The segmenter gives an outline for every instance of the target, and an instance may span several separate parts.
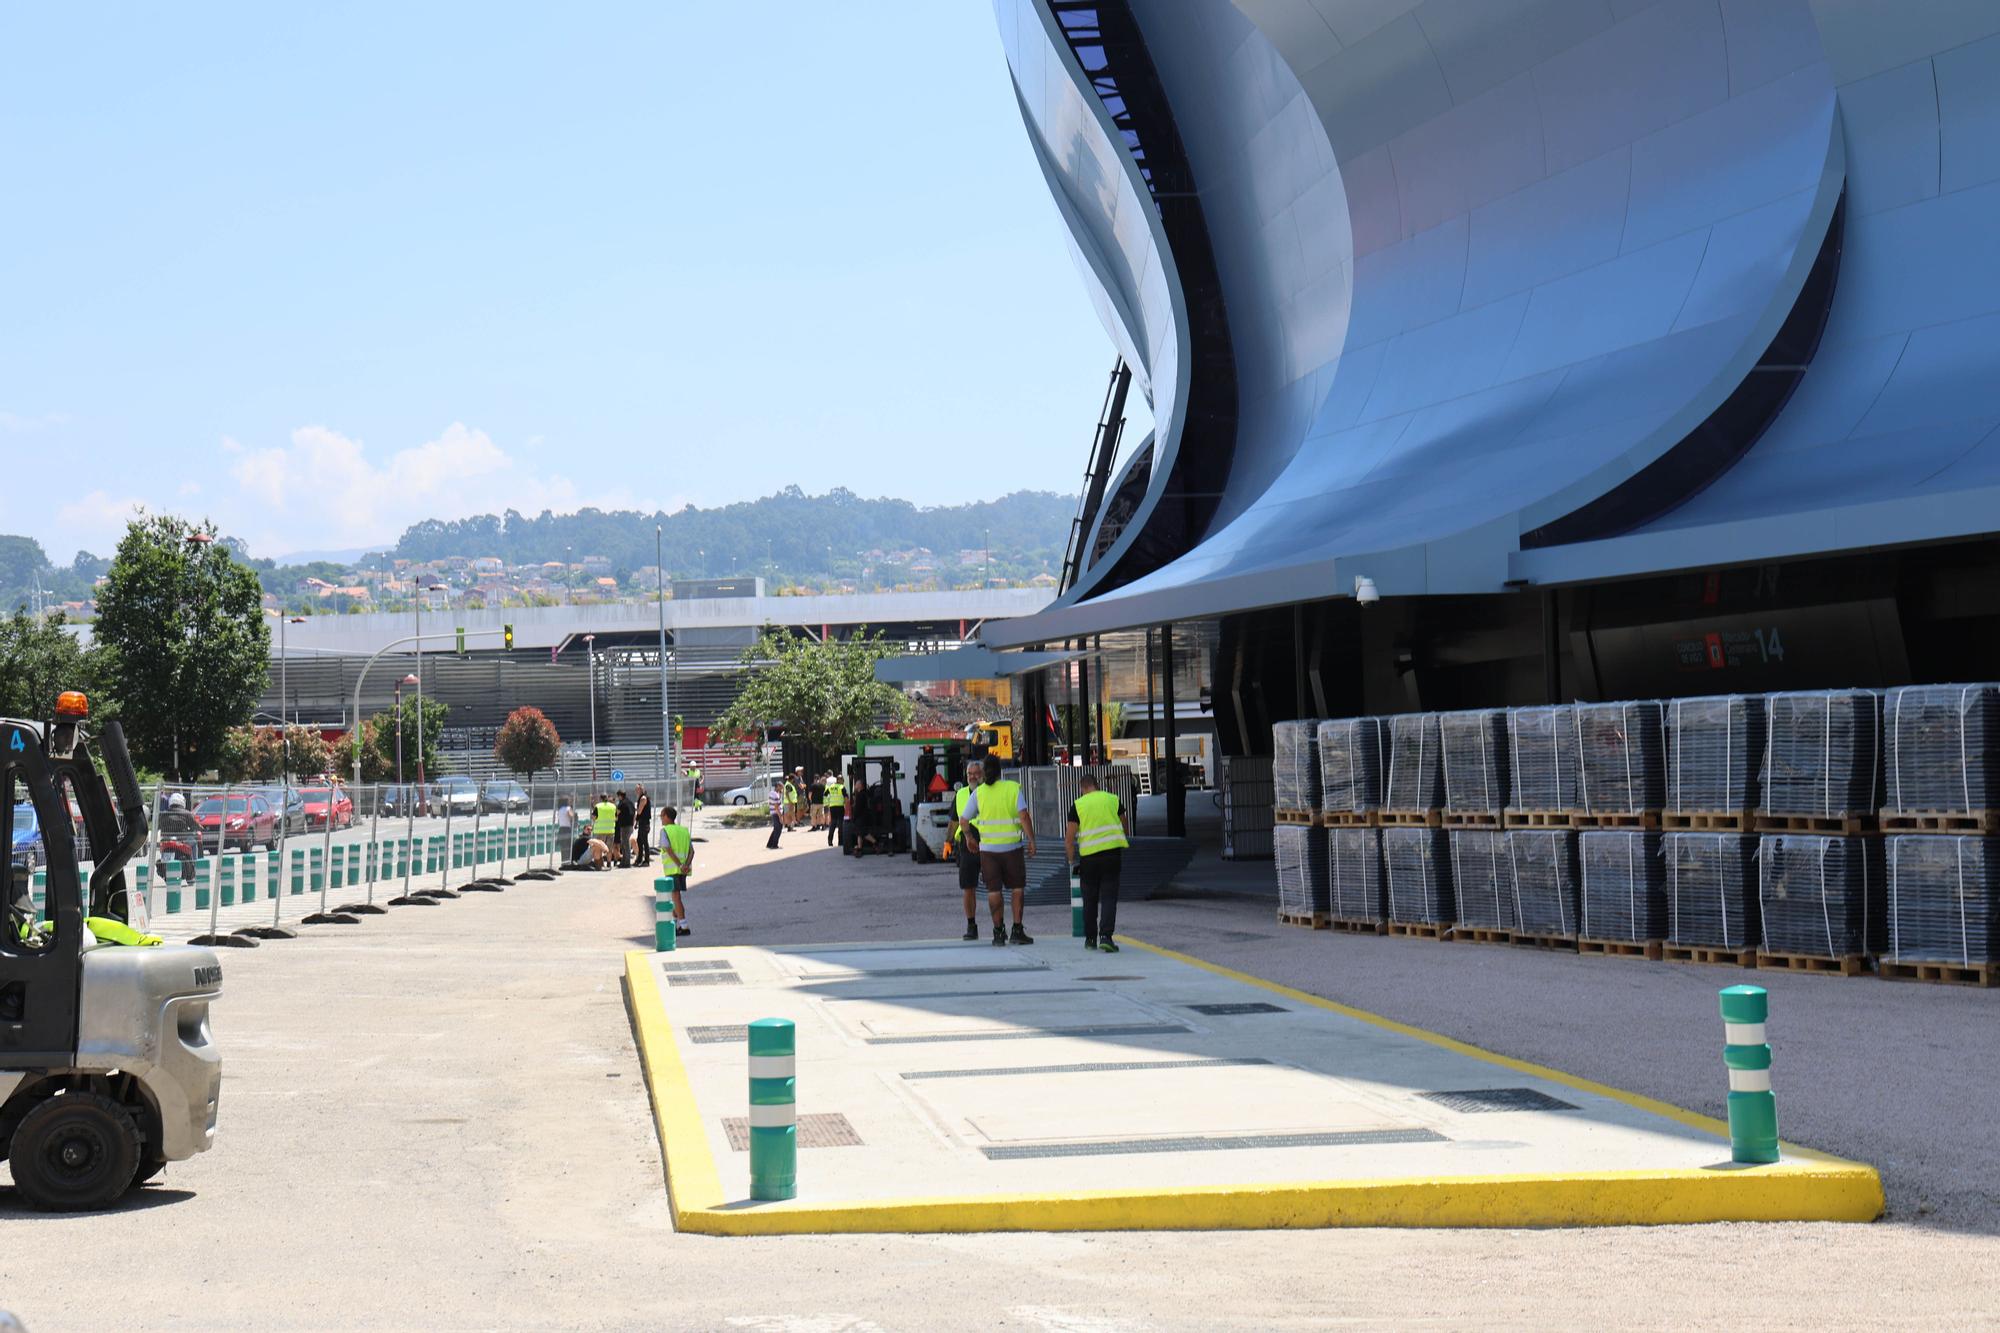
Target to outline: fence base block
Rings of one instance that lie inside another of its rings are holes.
[[[393,906],[409,906],[413,905],[432,906],[440,905],[438,901],[429,897],[412,894],[399,896],[389,900],[388,905]]]
[[[317,912],[309,914],[302,918],[302,924],[341,924],[348,925],[359,924],[359,918],[337,911],[332,912]]]
[[[190,944],[212,947],[237,948],[253,948],[258,946],[258,940],[236,934],[204,934],[191,938]]]
[[[261,940],[274,939],[296,939],[299,933],[294,929],[280,925],[263,925],[242,928],[234,932],[235,935]]]
[[[351,903],[338,906],[334,910],[337,914],[348,915],[377,915],[386,914],[386,909],[379,905],[371,903]]]

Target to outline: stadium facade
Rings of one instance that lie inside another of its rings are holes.
[[[1050,610],[987,627],[989,647],[1056,646],[1195,620],[1208,626],[1225,748],[1262,749],[1271,717],[1994,676],[2000,636],[2000,71],[2000,7],[1986,0],[1101,0],[995,0],[1021,113],[1093,302],[1156,422],[1108,480],[1076,582]]]

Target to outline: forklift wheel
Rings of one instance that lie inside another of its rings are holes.
[[[118,1199],[132,1183],[141,1158],[138,1129],[123,1107],[110,1099],[94,1093],[70,1092],[44,1100],[25,1114],[14,1132],[9,1160],[16,1187],[33,1206],[46,1211],[87,1211],[107,1207]]]

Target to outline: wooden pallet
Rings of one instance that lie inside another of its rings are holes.
[[[1448,923],[1403,922],[1389,921],[1385,923],[1388,935],[1415,938],[1438,939],[1448,939],[1452,926]]]
[[[1576,943],[1579,954],[1615,957],[1635,957],[1658,962],[1662,956],[1662,942],[1657,940],[1631,941],[1579,938]]]
[[[1790,814],[1776,814],[1760,811],[1754,814],[1754,829],[1760,833],[1791,833],[1848,836],[1875,833],[1878,827],[1878,817],[1871,813],[1853,813],[1829,816]]]
[[[1667,831],[1727,832],[1748,833],[1754,828],[1754,818],[1749,811],[1725,812],[1703,811],[1670,812],[1662,814],[1662,827]]]
[[[1574,827],[1581,829],[1626,829],[1648,831],[1660,829],[1662,815],[1657,811],[1621,812],[1576,812],[1573,819]]]
[[[1464,942],[1505,944],[1511,942],[1512,932],[1504,929],[1470,926],[1461,923],[1454,927],[1450,938]]]
[[[1277,809],[1273,811],[1274,822],[1279,825],[1312,826],[1317,824],[1318,816],[1316,811],[1298,809]]]
[[[2000,811],[1930,812],[1896,811],[1884,808],[1879,815],[1880,828],[1885,832],[1982,833],[2000,832]]]
[[[1665,961],[1720,965],[1747,968],[1756,966],[1758,959],[1757,951],[1748,949],[1739,950],[1699,946],[1684,946],[1668,942],[1662,944],[1660,957]]]
[[[1884,979],[1905,980],[1988,988],[2000,986],[2000,963],[1956,964],[1937,962],[1902,962],[1879,958],[1876,964],[1877,974]]]
[[[1354,827],[1376,827],[1379,823],[1379,811],[1372,809],[1360,811],[1322,811],[1320,817],[1321,826],[1329,828]]]
[[[1277,914],[1277,920],[1283,925],[1316,930],[1329,928],[1331,917],[1325,912],[1293,913],[1280,910]]]
[[[1442,827],[1443,811],[1436,809],[1401,810],[1385,809],[1378,812],[1380,822],[1384,827],[1401,826],[1432,827]]]
[[[1508,809],[1503,812],[1503,826],[1509,828],[1541,828],[1560,829],[1572,827],[1577,811],[1567,809],[1555,810],[1529,809]]]
[[[1502,812],[1498,810],[1476,811],[1448,811],[1442,811],[1442,825],[1447,828],[1482,829],[1492,830],[1502,828]]]
[[[1351,918],[1331,917],[1328,922],[1331,929],[1350,933],[1379,936],[1388,934],[1387,923],[1379,920]]]
[[[1517,946],[1575,952],[1577,948],[1577,936],[1537,934],[1516,931],[1510,933],[1509,942]]]
[[[1868,958],[1858,954],[1833,957],[1805,954],[1775,953],[1759,951],[1756,956],[1758,968],[1765,970],[1781,970],[1854,976],[1864,974],[1869,968]]]

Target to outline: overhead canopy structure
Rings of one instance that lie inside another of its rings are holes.
[[[939,681],[999,680],[1063,663],[1087,655],[1079,651],[1042,651],[1000,652],[979,644],[973,644],[937,653],[905,655],[880,659],[873,668],[878,682],[899,684]]]

